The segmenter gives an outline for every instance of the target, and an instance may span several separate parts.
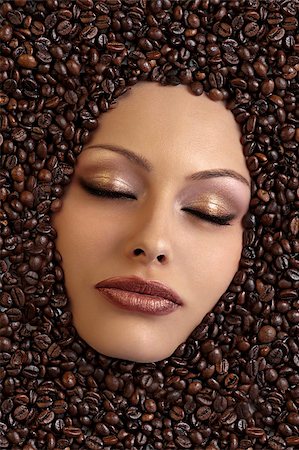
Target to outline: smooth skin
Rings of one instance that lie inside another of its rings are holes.
[[[226,290],[238,268],[242,247],[242,218],[248,209],[250,198],[250,179],[240,141],[240,131],[231,112],[226,109],[223,102],[213,102],[204,94],[198,97],[191,94],[186,86],[162,86],[156,82],[138,82],[120,98],[115,106],[101,116],[100,124],[79,156],[71,183],[66,187],[61,210],[53,215],[52,222],[58,233],[56,246],[61,255],[67,293],[70,301],[74,324],[80,336],[94,349],[107,356],[141,362],[155,362],[169,357],[181,343],[185,341]],[[122,309],[108,301],[95,287],[96,283],[110,277],[122,277],[136,275],[146,280],[156,280],[164,283],[180,294],[184,304],[169,314],[160,316]],[[125,193],[129,197],[113,198],[97,195],[95,189],[108,189]],[[135,156],[120,149],[129,150],[140,157],[138,164]],[[196,179],[185,179],[200,171]]]

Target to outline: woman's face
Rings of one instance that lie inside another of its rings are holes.
[[[101,116],[100,125],[78,158],[72,182],[66,187],[62,209],[53,216],[52,222],[58,233],[56,247],[61,254],[67,293],[70,299],[75,327],[80,335],[91,347],[108,356],[140,362],[154,362],[170,356],[215,305],[230,283],[238,267],[242,246],[242,218],[248,209],[250,198],[250,179],[240,144],[240,133],[233,116],[222,103],[212,101],[204,95],[198,97],[190,94],[185,86],[163,86],[153,82],[140,82],[119,99],[117,106]],[[147,281],[152,280],[164,283],[179,295],[183,303],[167,313],[161,314],[127,309],[110,301],[104,291],[94,288],[97,283],[108,278],[137,276]],[[100,189],[122,192],[124,196],[119,199],[96,194]]]

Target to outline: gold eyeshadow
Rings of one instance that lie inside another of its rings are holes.
[[[205,194],[199,197],[198,201],[193,201],[187,206],[194,208],[206,211],[211,215],[232,214],[232,206],[230,202],[227,202],[218,196],[213,194]]]
[[[115,175],[108,172],[107,172],[100,175],[98,175],[94,178],[90,179],[91,180],[94,187],[110,189],[114,189],[127,188],[129,187],[128,183],[127,183],[123,180],[118,179]]]

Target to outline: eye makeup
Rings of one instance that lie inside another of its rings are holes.
[[[85,190],[95,196],[113,199],[120,199],[124,198],[127,199],[133,199],[137,200],[137,199],[134,194],[131,194],[131,193],[113,189],[103,188],[94,187],[87,184],[84,184],[83,186]]]
[[[130,194],[130,190],[129,185],[125,180],[118,178],[118,176],[108,171],[96,176],[95,178],[91,178],[92,181],[86,179],[80,176],[78,177],[79,183],[84,189],[96,191],[97,190],[116,191],[120,191],[124,193]]]
[[[230,225],[234,219],[242,218],[248,208],[249,196],[249,190],[247,185],[236,177],[225,176],[227,170],[218,169],[222,176],[212,170],[198,172],[204,175],[180,187],[177,195],[174,191],[174,197],[180,210],[192,217],[218,225]],[[144,177],[140,172],[131,167],[130,162],[120,157],[111,158],[111,152],[102,150],[100,159],[86,158],[82,165],[78,175],[81,187],[87,192],[93,196],[106,201],[128,201],[139,200],[144,197],[151,188],[148,176]],[[163,179],[157,189],[159,193],[159,188],[165,190]],[[174,185],[169,191],[176,189]],[[210,176],[205,176],[206,172]]]
[[[221,225],[230,225],[230,222],[237,217],[237,215],[232,207],[228,205],[220,198],[213,194],[208,195],[200,197],[199,201],[192,203],[190,207],[183,209],[190,212],[204,219],[208,217],[211,219],[209,220]]]
[[[226,201],[225,201],[220,197],[212,193],[210,194],[201,195],[198,201],[194,202],[192,202],[191,207],[192,208],[203,210],[207,212],[208,214],[213,215],[230,215],[231,213],[231,205],[228,205]]]
[[[216,178],[212,180],[202,180],[195,186],[190,186],[183,190],[180,202],[196,208],[203,208],[209,212],[209,214],[233,214],[236,216],[243,216],[246,212],[248,208],[250,199],[250,193],[246,185],[236,180]]]
[[[236,217],[236,214],[231,212],[231,208],[226,205],[216,194],[205,194],[196,202],[192,202],[189,207],[180,208],[181,210],[201,220],[212,223],[214,225],[230,225],[230,221]],[[138,200],[137,195],[133,193],[136,192],[136,188],[128,190],[124,185],[124,183],[127,187],[127,183],[120,182],[112,176],[103,175],[103,176],[96,179],[101,182],[99,183],[88,182],[80,177],[79,180],[81,187],[90,194],[103,199],[112,200]]]

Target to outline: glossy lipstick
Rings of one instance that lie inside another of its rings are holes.
[[[181,298],[171,289],[162,283],[155,281],[147,281],[135,276],[128,277],[115,277],[104,280],[96,284],[96,288],[112,303],[124,309],[158,315],[162,315],[167,314],[177,309],[183,302]]]

